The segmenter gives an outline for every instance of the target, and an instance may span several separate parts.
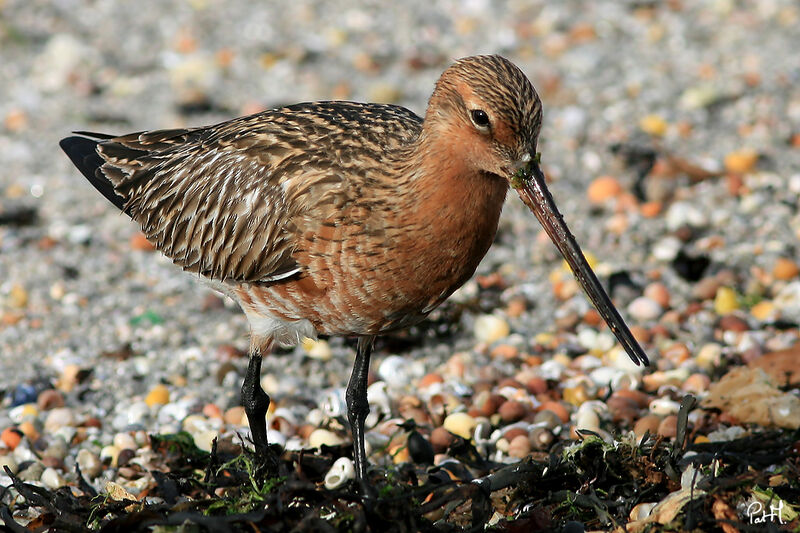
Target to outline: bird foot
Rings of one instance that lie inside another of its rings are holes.
[[[259,446],[257,445],[251,449],[246,446],[243,448],[243,452],[252,465],[252,477],[260,482],[270,478],[277,477],[280,473],[280,455],[281,451],[278,445]]]

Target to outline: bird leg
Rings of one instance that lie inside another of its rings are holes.
[[[366,480],[366,470],[367,462],[364,437],[364,424],[369,411],[369,406],[367,396],[367,386],[371,351],[373,346],[374,336],[369,336],[359,337],[355,361],[352,372],[346,391],[346,399],[348,411],[348,419],[350,424],[354,442],[354,457],[357,477],[363,488],[368,492],[368,486]]]
[[[248,366],[241,390],[241,399],[250,427],[252,441],[254,445],[256,456],[265,457],[269,449],[266,424],[266,415],[270,403],[270,399],[261,386],[260,379],[262,357],[260,348],[251,348]]]

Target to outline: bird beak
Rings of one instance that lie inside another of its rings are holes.
[[[545,182],[545,177],[539,166],[539,153],[534,156],[528,153],[518,161],[517,168],[510,180],[511,185],[517,192],[522,200],[535,215],[551,239],[557,247],[571,268],[574,275],[624,349],[635,364],[649,364],[648,358],[633,336],[587,262],[578,244],[560,214]]]

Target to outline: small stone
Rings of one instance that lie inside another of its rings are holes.
[[[170,395],[168,388],[162,384],[158,384],[150,390],[144,400],[147,405],[151,407],[155,405],[165,405],[169,403]]]
[[[219,436],[218,432],[212,429],[208,429],[198,432],[192,433],[192,435],[195,445],[200,449],[206,452],[211,452],[214,439]]]
[[[627,310],[628,312],[634,320],[642,322],[651,321],[657,319],[663,312],[662,306],[658,304],[655,300],[645,296],[642,296],[635,299],[628,305]]]
[[[519,350],[517,347],[507,344],[499,344],[491,350],[490,354],[492,358],[498,359],[509,360],[516,358],[519,354]]]
[[[443,424],[444,429],[467,440],[468,440],[472,437],[472,433],[477,423],[475,419],[466,413],[460,412],[458,413],[453,413],[447,416],[444,421]]]
[[[646,133],[653,136],[660,137],[666,133],[668,125],[666,121],[659,115],[653,114],[644,116],[640,119],[639,124],[640,129]]]
[[[41,477],[43,473],[45,468],[42,463],[37,460],[33,460],[26,468],[18,473],[18,477],[23,481],[32,482],[36,482],[41,481]]]
[[[107,445],[102,448],[100,452],[100,459],[105,462],[106,460],[112,467],[116,467],[119,454],[121,450],[117,446],[111,445]]]
[[[708,389],[710,385],[710,379],[706,374],[694,373],[688,377],[681,387],[683,391],[698,395],[705,393]]]
[[[545,393],[548,389],[548,385],[546,380],[538,376],[534,376],[529,379],[525,384],[526,389],[530,394],[535,395],[541,394]]]
[[[561,423],[566,423],[569,419],[569,413],[566,407],[562,403],[554,401],[547,401],[542,403],[540,409],[533,422],[540,422],[540,417],[550,417],[551,415],[543,414],[547,411],[556,416],[556,419]],[[549,418],[546,418],[543,420],[553,420]]]
[[[720,365],[722,354],[722,345],[715,343],[707,343],[701,347],[696,356],[695,361],[699,367],[707,371],[710,371]]]
[[[243,406],[235,406],[226,410],[223,415],[223,421],[227,424],[237,426],[247,425],[246,415]]]
[[[717,279],[713,277],[706,277],[697,282],[692,289],[692,296],[699,300],[708,300],[714,298],[721,285]]]
[[[676,437],[677,433],[677,415],[669,415],[664,418],[660,423],[657,429],[657,434],[663,437],[668,438],[672,438]]]
[[[664,284],[660,282],[654,282],[647,285],[644,290],[643,293],[645,297],[649,298],[658,304],[663,309],[668,309],[670,306],[670,292]]]
[[[627,424],[631,424],[639,414],[639,409],[635,400],[618,394],[617,390],[606,402],[613,422],[618,423],[623,422]]]
[[[653,414],[642,416],[634,425],[633,431],[637,437],[641,437],[647,432],[655,436],[658,432],[658,429],[661,422],[661,417]]]
[[[563,389],[562,396],[563,400],[571,405],[578,406],[591,399],[586,388],[583,384],[579,384],[573,387],[566,387]]]
[[[444,378],[440,374],[436,373],[429,373],[424,376],[419,380],[418,384],[418,388],[422,389],[427,388],[434,384],[439,383],[444,383]]]
[[[322,361],[328,361],[332,359],[333,354],[328,342],[322,339],[316,340],[307,337],[302,340],[302,346],[306,354],[310,358]]]
[[[155,251],[155,246],[148,240],[144,234],[140,232],[135,232],[130,239],[130,246],[132,250],[147,252],[151,252]]]
[[[527,435],[518,435],[509,442],[508,451],[509,456],[520,459],[527,457],[530,453],[531,447],[529,439]]]
[[[529,442],[534,449],[541,450],[548,450],[555,440],[555,436],[550,429],[543,427],[534,427],[529,433]]]
[[[524,404],[518,401],[509,400],[500,405],[498,412],[500,415],[502,421],[506,423],[511,423],[516,422],[524,418],[527,413],[527,409]]]
[[[77,462],[83,475],[90,479],[97,477],[102,470],[102,463],[97,455],[86,449],[80,449],[77,455]]]
[[[72,409],[65,407],[50,409],[44,423],[44,430],[49,433],[54,433],[63,427],[74,426],[76,422]]]
[[[773,268],[772,274],[777,279],[786,281],[797,277],[800,272],[800,268],[796,262],[788,258],[778,258]]]
[[[13,284],[7,297],[6,302],[9,307],[19,309],[25,308],[28,303],[28,292],[21,284]]]
[[[751,316],[760,321],[764,322],[774,318],[776,313],[776,309],[774,303],[768,300],[763,300],[751,307],[750,312]]]
[[[125,466],[135,457],[136,453],[134,449],[128,448],[122,448],[117,456],[117,467],[123,467]]]
[[[754,169],[760,155],[754,150],[747,148],[732,152],[726,155],[724,159],[724,166],[726,171],[734,173],[747,173]]]
[[[66,364],[64,367],[56,385],[59,390],[63,392],[70,392],[79,382],[81,372],[81,368],[75,364]]]
[[[342,445],[346,441],[341,436],[329,430],[321,428],[318,428],[313,431],[309,437],[309,447],[314,448],[319,448],[323,445],[332,446]]]
[[[592,181],[592,182],[587,189],[587,195],[590,202],[594,204],[600,204],[605,202],[610,199],[618,196],[622,193],[623,189],[618,180],[611,176],[600,176]]]
[[[66,440],[62,437],[59,436],[54,438],[42,454],[43,457],[48,457],[60,460],[62,460],[67,456],[68,446]]]
[[[580,409],[576,414],[575,426],[579,429],[586,429],[597,432],[600,428],[600,418],[594,410],[590,409]]]
[[[64,406],[64,398],[58,391],[51,389],[46,389],[40,393],[37,399],[37,404],[40,410],[45,411],[50,409]]]
[[[690,358],[690,352],[688,347],[682,343],[675,343],[666,348],[662,353],[662,358],[672,362],[676,367]]]
[[[435,453],[444,453],[455,440],[454,436],[449,431],[443,427],[437,427],[432,430],[430,437],[430,442]]]
[[[18,428],[28,439],[30,442],[34,442],[39,438],[40,434],[35,424],[30,419],[26,419],[19,423]]]
[[[15,428],[5,428],[0,434],[0,438],[7,448],[12,451],[19,445],[22,440],[23,436],[22,432]]]
[[[504,338],[508,336],[510,332],[510,328],[507,322],[500,317],[493,315],[482,315],[476,318],[474,326],[474,333],[477,340],[490,344],[496,341]]]
[[[744,332],[750,330],[748,323],[741,317],[734,315],[725,315],[719,320],[718,327],[724,331]]]
[[[682,246],[681,240],[673,236],[666,236],[653,243],[652,252],[654,258],[660,261],[667,262],[673,261],[677,256]]]
[[[719,287],[716,293],[714,301],[714,310],[719,315],[726,315],[740,308],[735,290],[729,287]]]
[[[132,435],[128,432],[120,432],[115,434],[113,438],[113,444],[120,449],[136,449],[137,445]]]
[[[16,474],[18,471],[18,463],[16,459],[11,455],[2,455],[0,458],[0,472],[5,473],[4,467],[8,467],[12,474]]]

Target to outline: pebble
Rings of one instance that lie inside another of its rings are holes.
[[[430,436],[430,442],[435,453],[444,453],[455,440],[454,436],[449,431],[443,427],[440,426],[433,429]]]
[[[500,405],[498,412],[502,421],[505,423],[511,423],[516,422],[524,418],[527,414],[528,410],[525,405],[518,401],[509,400]]]
[[[702,397],[709,387],[712,380],[705,374],[695,373],[688,377],[681,387],[681,390]]]
[[[623,189],[618,180],[611,176],[600,176],[592,181],[587,190],[587,195],[590,202],[594,204],[600,204],[605,202],[612,198],[619,196],[622,193]]]
[[[306,337],[302,342],[302,346],[307,356],[313,359],[324,361],[329,361],[332,359],[333,353],[328,342],[325,340],[316,340]]]
[[[510,332],[510,328],[507,322],[502,318],[495,315],[481,315],[475,319],[474,329],[474,333],[477,340],[489,344],[504,338],[508,336]]]
[[[4,474],[4,467],[8,467],[12,474],[17,474],[19,466],[15,458],[11,455],[0,455],[0,473]]]
[[[319,448],[324,445],[331,446],[337,446],[345,443],[345,439],[332,431],[322,428],[316,428],[310,435],[308,439],[310,449],[311,448]]]
[[[670,231],[675,231],[684,226],[695,228],[702,228],[708,226],[708,218],[706,213],[698,207],[691,203],[687,202],[674,202],[668,209],[665,215],[665,219],[667,227]]]
[[[654,282],[647,285],[643,291],[643,295],[657,303],[662,309],[668,309],[670,306],[671,299],[669,291],[665,284],[658,282]]]
[[[661,436],[667,438],[675,438],[677,434],[677,415],[669,415],[664,418],[660,423],[656,431]]]
[[[575,418],[575,426],[579,429],[588,429],[594,431],[600,430],[600,418],[594,410],[590,409],[579,409]]]
[[[11,395],[11,406],[14,407],[20,406],[24,404],[30,404],[36,402],[37,396],[36,388],[32,385],[27,383],[22,383],[15,387]]]
[[[791,259],[782,257],[777,259],[773,267],[772,274],[776,279],[786,281],[797,277],[800,272],[800,268],[797,263]]]
[[[651,252],[654,258],[663,262],[671,262],[676,258],[683,245],[677,237],[671,236],[667,236],[660,239],[653,244]]]
[[[660,317],[663,311],[662,306],[654,300],[646,296],[640,296],[635,299],[628,305],[627,310],[632,319],[641,322],[645,322],[655,320]]]
[[[518,435],[509,442],[507,451],[510,457],[521,459],[526,457],[530,454],[531,448],[529,439],[527,435]]]
[[[445,419],[442,425],[446,430],[467,440],[471,438],[473,430],[477,424],[476,420],[471,416],[466,413],[460,412],[449,414]]]
[[[44,411],[55,408],[59,408],[64,406],[64,399],[61,393],[52,389],[46,389],[40,393],[37,399],[37,405],[40,410]]]
[[[169,389],[164,384],[158,384],[151,389],[146,396],[144,401],[147,406],[151,407],[155,405],[165,405],[169,403],[170,397]]]
[[[753,170],[758,160],[759,154],[754,149],[745,148],[740,150],[728,153],[724,158],[724,166],[726,171],[733,173],[747,173]]]
[[[551,424],[558,423],[566,423],[569,419],[569,413],[566,407],[562,403],[554,401],[546,401],[541,404],[540,409],[533,421],[538,422],[544,421],[552,428],[557,426]]]
[[[102,448],[100,452],[100,459],[105,462],[107,461],[112,467],[116,467],[119,454],[121,450],[117,446],[111,445],[107,445]]]
[[[661,421],[661,417],[657,415],[651,414],[650,415],[646,415],[637,420],[633,428],[634,434],[638,437],[642,437],[647,431],[652,435],[657,435]]]
[[[83,475],[90,479],[97,477],[102,472],[102,463],[99,457],[89,450],[84,448],[78,451],[77,458],[77,462]]]
[[[62,427],[75,425],[76,421],[74,413],[72,409],[67,407],[61,407],[49,410],[44,423],[44,430],[49,433],[55,433]]]
[[[715,343],[707,343],[700,348],[695,358],[695,362],[699,367],[708,372],[719,366],[721,364],[722,352],[722,345]]]
[[[714,300],[714,310],[719,315],[726,315],[731,313],[734,311],[739,309],[738,297],[735,290],[729,287],[718,287]]]
[[[65,485],[67,481],[60,475],[56,469],[48,467],[43,470],[40,480],[44,485],[46,487],[52,490],[54,490]]]
[[[641,118],[639,122],[639,126],[642,131],[652,136],[661,137],[666,134],[668,125],[664,118],[656,114],[650,114]]]
[[[533,449],[542,450],[548,450],[555,440],[555,436],[551,430],[545,427],[535,427],[530,430],[528,439]]]
[[[44,465],[37,460],[33,460],[25,469],[18,472],[18,476],[22,481],[31,482],[39,482],[45,469]]]
[[[15,428],[5,428],[0,435],[0,439],[7,448],[12,451],[17,448],[22,440],[23,436],[22,432]]]
[[[62,460],[66,457],[68,450],[68,445],[65,439],[61,437],[54,437],[42,454],[44,457],[48,457],[60,460]]]

